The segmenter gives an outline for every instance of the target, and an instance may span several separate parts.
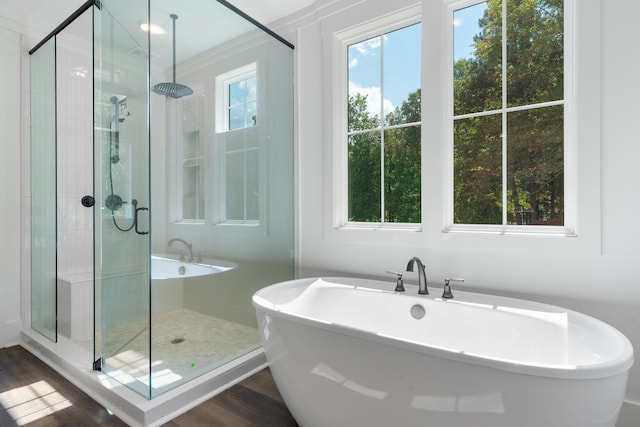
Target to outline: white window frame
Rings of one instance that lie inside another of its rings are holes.
[[[259,227],[262,219],[262,206],[259,207],[259,219],[227,219],[226,170],[226,158],[229,153],[226,149],[226,135],[237,135],[243,132],[249,132],[257,134],[260,112],[256,110],[256,125],[232,130],[229,127],[229,85],[252,77],[256,77],[256,84],[259,84],[258,67],[257,62],[252,62],[243,66],[237,67],[227,72],[215,76],[215,122],[216,144],[214,160],[214,167],[218,191],[218,196],[214,197],[215,203],[213,223],[217,225],[226,226]],[[233,151],[244,152],[246,162],[246,153],[250,151],[260,151],[260,146],[252,147],[245,147]],[[244,208],[246,217],[246,194],[245,194]],[[259,180],[259,189],[261,185]]]
[[[333,34],[333,63],[334,81],[333,104],[333,139],[334,161],[333,201],[334,205],[333,216],[333,227],[339,229],[379,229],[421,231],[422,223],[358,222],[348,221],[348,147],[347,142],[348,134],[348,46],[422,22],[421,6],[416,5],[408,8],[342,31]]]
[[[447,81],[452,60],[447,53],[447,8],[454,0],[415,3],[401,2],[400,7],[384,3],[375,11],[363,4],[352,5],[348,13],[328,16],[321,20],[320,36],[331,43],[322,42],[322,74],[324,103],[322,125],[327,131],[323,138],[322,239],[356,250],[364,245],[381,246],[390,254],[407,253],[406,247],[428,251],[454,251],[458,260],[471,256],[511,253],[516,254],[545,254],[560,260],[569,255],[600,255],[603,250],[602,234],[601,131],[601,15],[602,0],[572,0],[573,10],[565,9],[565,19],[570,19],[571,30],[565,29],[565,36],[571,33],[576,41],[572,55],[573,65],[564,69],[573,91],[574,124],[573,129],[574,153],[565,154],[565,159],[573,158],[573,171],[565,170],[565,179],[574,179],[574,233],[541,234],[539,226],[528,232],[470,227],[466,230],[450,228],[447,220],[449,172],[447,165],[451,156],[447,143],[446,106],[449,101]],[[346,105],[344,101],[347,91],[346,58],[338,54],[342,37],[347,36],[351,28],[360,28],[369,21],[375,21],[383,14],[393,15],[405,3],[405,11],[417,6],[422,15],[422,179],[422,227],[408,230],[394,228],[345,226],[347,161],[342,138],[346,133]]]
[[[230,99],[229,92],[229,86],[234,83],[254,77],[257,79],[257,63],[253,62],[217,76],[215,80],[216,106],[216,115],[215,120],[217,133],[230,132],[234,132],[229,127],[229,103]],[[259,121],[258,116],[255,121]],[[237,130],[241,130],[246,128],[242,128]],[[224,94],[221,96],[218,94]]]
[[[506,209],[503,209],[503,225],[469,224],[454,224],[454,117],[453,68],[454,64],[453,53],[453,35],[454,31],[453,18],[454,12],[467,7],[486,2],[486,0],[461,0],[447,3],[445,24],[446,34],[445,86],[447,90],[445,104],[446,108],[445,131],[446,140],[445,213],[444,232],[472,232],[506,234],[520,234],[576,236],[576,175],[575,122],[575,88],[573,81],[575,74],[574,61],[575,55],[574,0],[564,0],[564,98],[562,102],[546,102],[543,106],[564,105],[564,226],[526,225],[506,225]],[[523,108],[519,107],[506,108],[506,95],[503,87],[503,104],[500,110],[502,115]],[[502,25],[503,57],[506,56],[506,35],[507,27]],[[503,205],[506,206],[506,173],[503,173]],[[464,116],[477,116],[486,115],[485,111]],[[503,138],[502,152],[505,153],[507,141]],[[503,171],[506,171],[506,158],[503,154]],[[503,23],[505,14],[506,0],[503,3]],[[534,107],[531,105],[525,105],[526,110]],[[503,64],[503,74],[507,73]]]

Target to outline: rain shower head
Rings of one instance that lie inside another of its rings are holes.
[[[170,14],[170,18],[172,19],[173,31],[173,82],[164,82],[154,85],[152,89],[154,92],[167,97],[178,98],[192,94],[193,90],[187,86],[182,84],[176,83],[176,21],[179,17],[174,14]]]
[[[193,90],[187,86],[173,81],[175,82],[167,82],[159,83],[153,86],[153,92],[169,97],[174,98],[180,98],[184,96],[191,95],[193,92]]]

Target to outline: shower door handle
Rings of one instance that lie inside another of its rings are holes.
[[[148,211],[149,209],[145,207],[140,207],[142,208],[136,208],[134,214],[134,216],[135,232],[140,235],[144,235],[148,234],[148,231],[140,231],[138,227],[139,223],[139,212],[142,211]]]

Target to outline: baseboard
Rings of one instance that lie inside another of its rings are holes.
[[[18,320],[8,321],[4,323],[0,329],[0,348],[8,347],[18,345],[21,340],[21,336],[22,322],[19,318]]]

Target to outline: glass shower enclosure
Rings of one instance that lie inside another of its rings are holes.
[[[78,321],[93,322],[93,367],[149,399],[255,352],[261,346],[250,295],[265,285],[293,278],[293,54],[291,45],[226,2],[211,0],[180,2],[165,0],[106,0],[89,3],[75,18],[87,20],[90,27],[85,54],[91,84],[85,91],[93,134],[72,139],[63,134],[68,125],[60,122],[60,112],[75,102],[60,92],[60,80],[72,70],[50,68],[64,52],[54,44],[63,31],[31,52],[32,328],[52,340],[58,339],[58,321],[70,307],[50,302],[61,299],[60,282],[71,282],[60,267],[61,228],[52,218],[60,215],[62,202],[59,176],[69,154],[85,149],[91,156],[93,190],[64,199],[65,206],[75,203],[77,212],[92,211],[91,232],[63,236],[91,242],[92,261],[74,267],[91,272],[93,288],[93,316]]]

